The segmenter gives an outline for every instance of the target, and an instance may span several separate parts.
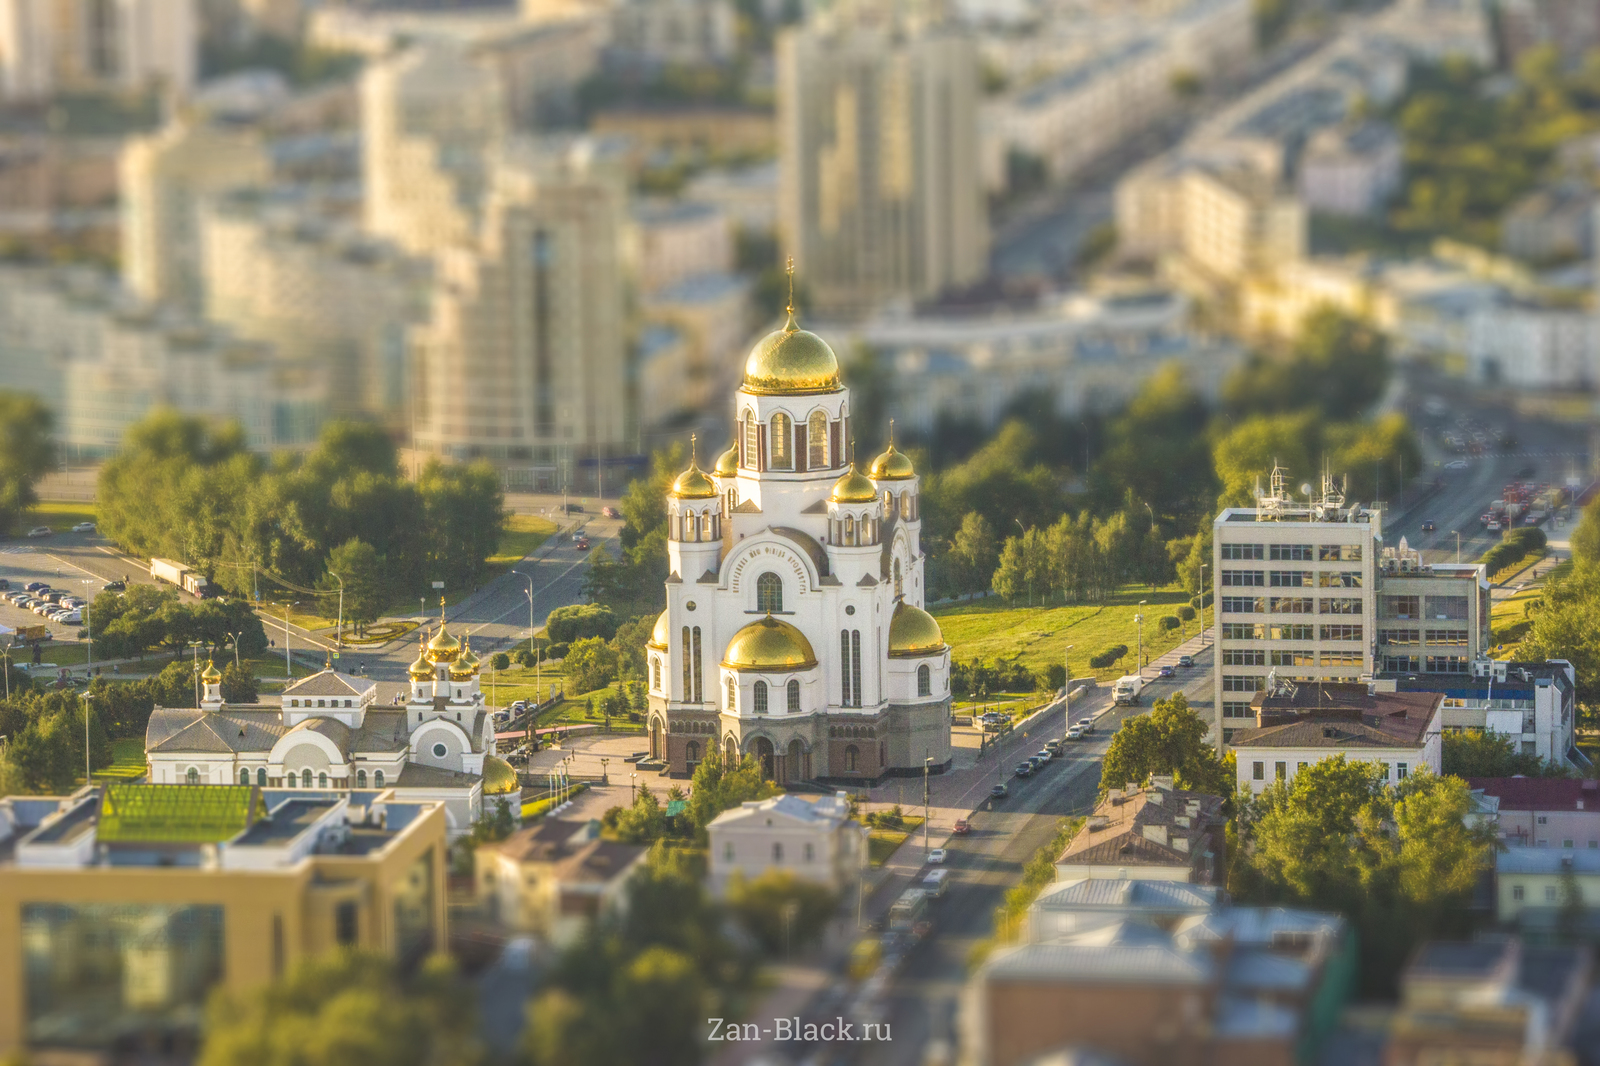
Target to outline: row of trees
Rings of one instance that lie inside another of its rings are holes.
[[[494,471],[485,463],[451,467],[432,459],[414,482],[402,475],[394,443],[376,425],[330,422],[316,447],[302,456],[285,452],[266,458],[247,450],[238,425],[218,427],[167,410],[152,415],[126,433],[122,452],[102,469],[98,488],[100,531],[134,553],[175,558],[206,572],[213,584],[251,598],[259,587],[265,599],[283,594],[284,585],[325,589],[331,605],[343,578],[345,615],[358,622],[371,620],[397,598],[426,591],[434,580],[450,588],[471,587],[498,543],[503,519],[503,494]]]
[[[37,500],[34,487],[37,480],[49,470],[54,456],[54,448],[50,435],[53,421],[50,412],[36,397],[7,390],[0,390],[0,535],[16,532]]]
[[[1052,593],[1071,603],[1104,603],[1121,586],[1130,582],[1153,585],[1165,581],[1172,570],[1166,547],[1146,506],[1130,499],[1124,508],[1101,520],[1083,511],[1075,518],[1065,514],[1048,528],[1035,527],[1007,539],[992,578],[993,591],[1010,601],[1044,602]]]
[[[212,657],[220,657],[225,649],[236,646],[239,656],[257,656],[269,647],[262,621],[244,600],[191,600],[168,586],[134,584],[123,593],[100,592],[91,603],[88,617],[97,653],[106,659],[130,657],[158,649],[180,654],[192,645],[203,647]]]

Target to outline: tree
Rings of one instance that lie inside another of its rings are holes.
[[[587,638],[596,637],[609,641],[617,634],[618,620],[610,607],[604,604],[596,604],[562,606],[551,611],[547,619],[546,633],[551,641],[569,643]]]
[[[51,438],[52,414],[36,397],[7,390],[0,390],[0,533],[15,532],[37,500],[33,484],[50,469],[54,457],[54,444]]]
[[[330,595],[324,598],[324,611],[337,610],[341,600],[344,618],[360,634],[366,626],[379,618],[391,598],[385,561],[371,545],[357,538],[351,538],[330,552],[327,564],[328,579],[323,582],[324,589],[330,587]],[[342,598],[337,582],[334,578],[343,579]]]
[[[1273,414],[1313,408],[1329,419],[1359,419],[1384,393],[1391,371],[1387,341],[1375,328],[1337,309],[1325,306],[1307,317],[1290,351],[1282,356],[1256,352],[1223,383],[1223,405],[1232,415]]]
[[[1102,799],[1110,790],[1139,785],[1152,775],[1173,775],[1178,788],[1229,798],[1234,790],[1233,776],[1228,765],[1204,739],[1208,730],[1208,724],[1191,709],[1184,694],[1180,692],[1168,698],[1155,701],[1150,714],[1129,718],[1114,735],[1104,760],[1099,793]]]
[[[837,908],[837,899],[833,893],[817,883],[800,879],[792,871],[771,869],[750,880],[736,877],[728,888],[727,898],[730,908],[743,927],[773,956],[782,956],[788,951],[803,947],[819,938]],[[785,917],[786,907],[790,916],[786,923]]]
[[[565,672],[574,689],[575,695],[604,688],[617,678],[617,655],[607,642],[596,636],[573,642],[565,660]]]
[[[258,698],[257,680],[251,672],[230,662],[223,667],[220,688],[222,699],[228,704],[254,704]]]
[[[760,764],[753,755],[747,755],[738,763],[728,767],[719,746],[708,746],[705,758],[696,767],[686,813],[688,823],[694,827],[698,839],[703,839],[706,827],[717,815],[746,801],[764,799],[776,793],[776,786],[762,778]]]
[[[1214,495],[1211,461],[1204,448],[1195,446],[1206,425],[1208,413],[1204,399],[1191,387],[1182,369],[1172,363],[1149,378],[1108,428],[1108,446],[1091,473],[1091,488],[1105,510],[1118,506],[1130,490],[1138,499],[1159,503],[1164,510],[1157,518],[1172,518],[1205,510]]]
[[[10,739],[0,754],[0,789],[21,794],[66,794],[83,781],[85,732],[87,727],[91,765],[105,768],[112,760],[110,744],[97,707],[69,692],[55,691],[37,692],[15,693],[12,700],[0,704],[0,726],[4,726]]]
[[[1570,777],[1570,771],[1562,765],[1541,759],[1537,756],[1516,751],[1509,737],[1484,730],[1444,732],[1442,739],[1442,773],[1465,778],[1496,778],[1517,776],[1534,777]]]
[[[492,669],[498,672],[502,672],[509,669],[512,663],[511,657],[506,652],[499,652],[490,657],[490,664]]]
[[[661,838],[666,826],[663,808],[650,789],[641,785],[630,808],[617,807],[605,812],[619,841],[631,844],[651,844]]]
[[[245,995],[217,994],[207,1008],[206,1040],[199,1056],[199,1066],[342,1066],[355,1062],[383,1062],[403,1066],[474,1066],[484,1058],[476,1027],[474,996],[444,955],[431,956],[413,978],[402,977],[391,959],[369,952],[344,950],[300,962],[286,977]]]
[[[997,537],[994,528],[984,515],[970,511],[963,518],[946,556],[946,566],[953,592],[970,596],[974,594],[988,595],[998,563]]]

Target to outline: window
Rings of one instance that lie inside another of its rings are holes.
[[[1431,655],[1426,657],[1426,671],[1432,673],[1463,674],[1468,673],[1470,668],[1467,656],[1435,656]]]
[[[1264,625],[1245,623],[1222,623],[1222,640],[1247,640],[1264,639],[1266,630]]]
[[[1548,821],[1548,817],[1545,815],[1538,815],[1537,818],[1537,824],[1541,825],[1545,825]]]
[[[1321,630],[1321,639],[1325,641],[1361,641],[1363,637],[1363,625],[1322,625]]]
[[[1314,652],[1307,649],[1303,650],[1273,651],[1271,655],[1271,665],[1275,667],[1286,666],[1309,666],[1316,665]]]
[[[341,901],[335,908],[335,930],[337,943],[346,946],[354,946],[358,940],[358,904],[353,901]]]
[[[1324,588],[1359,588],[1363,587],[1362,575],[1360,571],[1320,571],[1318,575],[1318,586]]]
[[[689,627],[683,626],[681,633],[682,637],[680,651],[683,692],[683,698],[687,700],[692,699],[692,675],[691,632]]]
[[[190,767],[187,771],[186,776],[186,782],[191,785],[198,785],[200,782],[200,777],[198,769],[194,767]]]
[[[380,789],[384,787],[385,781],[385,777],[384,773],[381,769],[374,771],[374,786]]]
[[[691,644],[692,666],[691,674],[692,692],[686,692],[686,698],[698,703],[703,701],[703,675],[702,668],[703,658],[701,639],[701,629],[698,625],[691,630]]]
[[[1433,620],[1457,620],[1464,621],[1468,619],[1469,598],[1465,596],[1427,596],[1425,602],[1424,617]]]
[[[1287,776],[1287,763],[1283,761],[1274,762],[1275,779],[1279,781],[1285,781]]]
[[[1289,625],[1273,624],[1268,629],[1269,639],[1280,641],[1308,641],[1314,639],[1314,626],[1307,624],[1295,624]]]
[[[759,715],[768,713],[768,693],[766,681],[757,680],[753,688],[753,700],[754,712]]]
[[[737,701],[736,697],[737,693],[737,686],[734,677],[728,677],[726,688],[727,689],[726,710],[731,713],[736,710]]]
[[[851,630],[851,649],[850,666],[854,704],[857,708],[861,706],[863,697],[861,654],[861,636],[859,631]]]
[[[776,864],[782,864],[784,857],[783,843],[775,841],[772,845],[772,861]]]
[[[1408,774],[1408,764],[1403,762],[1396,765],[1396,774],[1397,780],[1403,780],[1407,778]]]
[[[1558,901],[1558,892],[1556,886],[1546,886],[1544,890],[1544,895],[1546,903],[1554,903]]]
[[[822,411],[813,412],[808,420],[807,437],[807,469],[821,469],[828,466],[827,448],[828,424],[826,416]]]
[[[438,758],[444,758],[448,753],[448,748],[444,743],[440,742],[434,744],[431,749],[434,756]]]
[[[1224,666],[1266,666],[1266,651],[1262,649],[1225,649],[1222,654],[1222,661]]]
[[[263,767],[257,769],[256,782],[259,787],[266,787],[268,782],[267,770]]]
[[[1360,561],[1362,557],[1362,550],[1361,545],[1347,544],[1345,545],[1320,545],[1318,551],[1318,561]]]
[[[1275,570],[1269,572],[1269,587],[1313,587],[1313,571],[1305,571],[1291,570],[1285,571]]]
[[[756,420],[753,409],[746,409],[744,417],[744,452],[742,465],[750,469],[759,469],[760,442],[761,430],[760,425]]]
[[[1420,597],[1415,595],[1388,595],[1381,597],[1380,612],[1380,618],[1411,619],[1421,618]]]
[[[854,546],[856,541],[855,524],[853,515],[846,515],[844,522],[844,544],[847,546]]]
[[[724,861],[730,863],[734,862],[735,856],[735,847],[731,841],[724,844]]]
[[[1264,546],[1260,544],[1226,544],[1220,545],[1220,557],[1225,560],[1259,560],[1264,558]]]
[[[926,663],[918,667],[917,674],[917,696],[922,697],[931,696],[931,669]]]
[[[794,467],[792,422],[788,416],[779,412],[773,415],[770,425],[770,445],[771,468],[779,470],[788,470]]]
[[[758,612],[782,613],[783,607],[783,587],[781,579],[774,573],[769,572],[761,574],[757,581],[757,601],[756,608]]]
[[[1340,598],[1324,597],[1319,600],[1319,613],[1326,614],[1359,615],[1364,614],[1363,601],[1357,597],[1344,597]]]
[[[1284,561],[1310,561],[1313,557],[1313,547],[1308,544],[1274,544],[1270,546],[1269,559]]]
[[[1379,637],[1380,643],[1390,645],[1415,645],[1420,643],[1421,635],[1419,629],[1388,629],[1380,630]]]
[[[700,761],[700,744],[695,741],[690,741],[686,746],[686,761],[692,764]]]
[[[1428,629],[1426,633],[1426,643],[1435,645],[1468,646],[1468,631],[1464,629]]]
[[[286,787],[291,789],[295,788],[298,780],[297,776],[294,772],[290,772],[287,776],[285,780]]]
[[[357,772],[357,787],[364,790],[367,786],[367,780],[368,776],[365,769],[359,769]]]
[[[1525,898],[1525,887],[1519,884],[1512,886],[1512,899],[1515,901],[1523,901]]]
[[[1222,587],[1263,587],[1265,583],[1265,575],[1263,571],[1257,570],[1222,570]]]
[[[247,786],[250,784],[250,774],[248,769],[241,769],[240,774],[240,785]]]
[[[1229,718],[1252,719],[1254,715],[1249,702],[1235,701],[1223,701],[1223,718]]]
[[[1314,613],[1314,600],[1310,597],[1272,597],[1269,601],[1269,612],[1276,613],[1309,614]]]
[[[1397,656],[1387,655],[1382,657],[1382,671],[1393,673],[1411,673],[1416,672],[1420,669],[1418,656]]]
[[[1264,685],[1264,678],[1259,676],[1245,676],[1223,675],[1223,692],[1254,692],[1261,691]]]
[[[1221,597],[1220,602],[1220,610],[1224,613],[1260,613],[1263,609],[1263,600],[1259,598],[1245,597]]]
[[[1329,666],[1359,666],[1363,664],[1364,658],[1362,653],[1358,651],[1333,651],[1329,652],[1322,652],[1320,656],[1320,665]]]
[[[791,679],[786,686],[786,708],[789,713],[797,713],[801,710],[800,695],[800,682],[796,679]]]
[[[652,657],[652,665],[653,687],[659,691],[662,687],[662,677],[661,662],[659,657]]]
[[[1265,779],[1265,762],[1257,761],[1252,763],[1252,776],[1253,780],[1261,781]]]
[[[814,844],[808,842],[804,846],[804,862],[811,863],[815,861],[815,851]]]
[[[1569,838],[1563,840],[1562,847],[1566,849],[1572,849],[1574,846],[1574,840]]]

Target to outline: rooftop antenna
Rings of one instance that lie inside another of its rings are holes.
[[[1287,474],[1275,459],[1269,479],[1269,488],[1266,494],[1261,493],[1258,477],[1255,494],[1257,505],[1256,521],[1276,521],[1281,520],[1290,501],[1287,494],[1286,482]]]

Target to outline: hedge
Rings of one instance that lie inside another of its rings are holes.
[[[1194,606],[1186,604],[1179,607],[1178,612],[1178,617],[1184,621],[1193,621],[1196,617],[1196,610]]]
[[[1129,648],[1124,644],[1118,644],[1109,647],[1090,657],[1089,664],[1093,669],[1105,669],[1110,667],[1127,654]]]
[[[1174,614],[1161,617],[1158,622],[1158,629],[1162,631],[1168,631],[1180,628],[1181,622],[1179,616]]]
[[[603,604],[562,606],[551,612],[547,619],[546,632],[551,641],[559,643],[571,643],[581,639],[596,637],[609,641],[615,637],[619,623],[610,608]]]
[[[541,818],[557,805],[557,799],[553,797],[547,797],[539,800],[523,803],[521,811],[521,818],[524,823]],[[567,790],[567,798],[571,798],[588,789],[589,784],[580,782],[573,785]]]

